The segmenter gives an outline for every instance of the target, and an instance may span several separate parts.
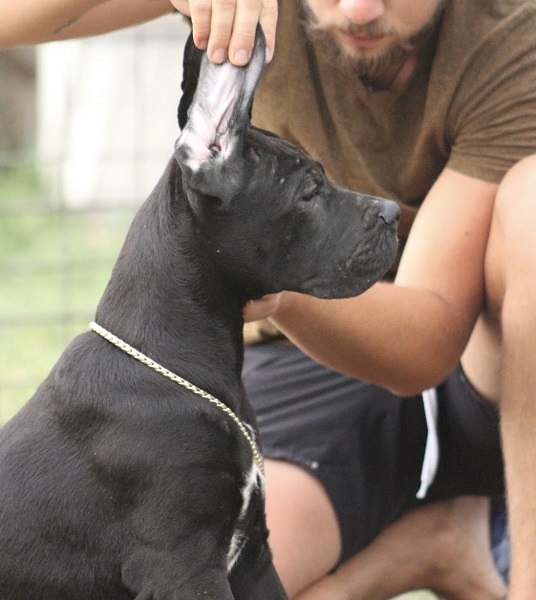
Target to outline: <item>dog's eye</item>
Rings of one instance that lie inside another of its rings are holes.
[[[305,202],[309,202],[310,201],[317,195],[316,191],[316,187],[315,190],[313,192],[302,195],[301,200]]]
[[[316,181],[311,178],[306,184],[301,194],[301,200],[305,202],[311,201],[314,197],[318,195],[319,191],[319,185]]]

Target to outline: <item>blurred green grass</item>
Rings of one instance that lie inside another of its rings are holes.
[[[33,393],[71,339],[86,329],[109,277],[114,262],[134,213],[135,207],[99,211],[76,211],[67,209],[50,200],[41,185],[34,168],[30,167],[0,168],[0,424],[10,418]]]

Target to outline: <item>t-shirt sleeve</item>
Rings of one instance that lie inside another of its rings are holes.
[[[498,30],[493,31],[477,45],[473,53],[461,67],[464,71],[450,105],[447,133],[451,150],[447,166],[459,172],[490,181],[499,182],[510,167],[525,156],[536,153],[536,10],[525,10],[518,13]]]

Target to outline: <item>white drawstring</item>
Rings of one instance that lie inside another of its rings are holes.
[[[416,495],[417,499],[422,499],[426,497],[428,489],[433,482],[437,471],[439,459],[439,442],[437,430],[437,422],[438,406],[437,391],[434,387],[422,393],[423,402],[428,433],[426,443],[421,473],[421,485]]]

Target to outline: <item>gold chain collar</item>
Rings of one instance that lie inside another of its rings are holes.
[[[234,421],[250,446],[254,460],[261,473],[264,475],[264,465],[262,457],[254,441],[237,415],[225,404],[207,392],[175,374],[131,346],[96,323],[92,321],[89,325],[90,329],[117,347],[142,363],[174,382],[215,405]]]

